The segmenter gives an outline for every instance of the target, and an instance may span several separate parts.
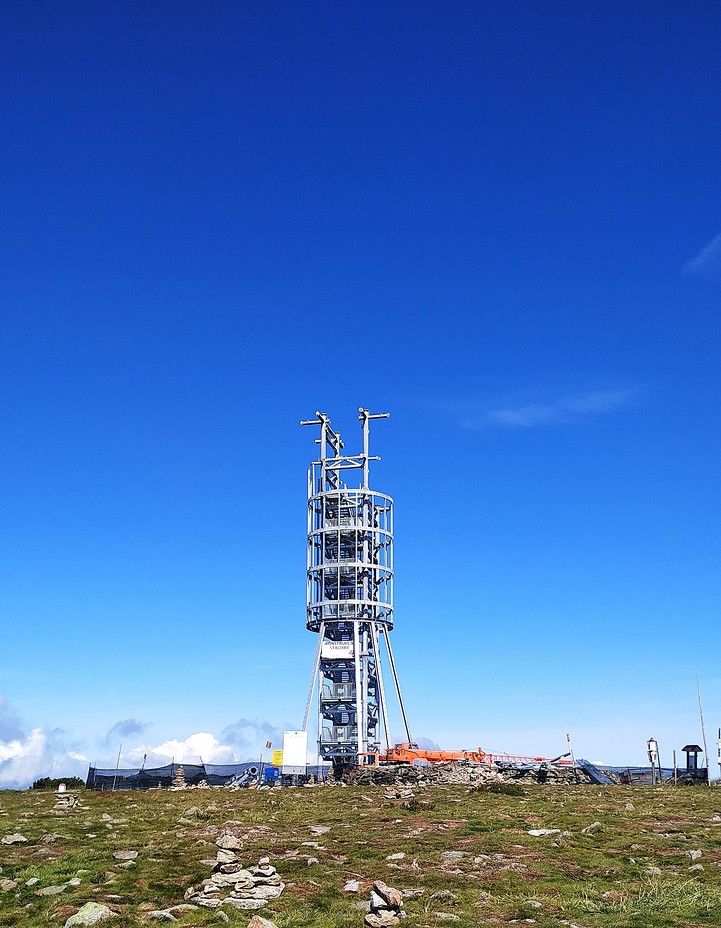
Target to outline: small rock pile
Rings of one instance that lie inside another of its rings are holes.
[[[264,907],[269,900],[278,898],[284,890],[285,886],[280,876],[268,857],[261,857],[257,866],[248,868],[242,866],[236,852],[242,848],[242,843],[235,835],[225,832],[215,841],[218,849],[213,865],[213,875],[202,882],[202,890],[197,890],[191,886],[185,893],[185,900],[193,904],[207,908],[217,908],[223,905],[231,905],[239,909],[250,910]]]
[[[62,812],[69,810],[78,806],[79,802],[78,794],[64,790],[57,790],[55,793],[55,803],[53,811],[58,811]]]
[[[370,911],[365,917],[365,923],[372,928],[389,928],[399,924],[401,918],[404,918],[406,914],[403,909],[403,892],[390,887],[382,881],[375,880],[370,896]]]
[[[170,786],[171,790],[187,789],[187,783],[185,779],[184,769],[182,765],[179,766],[175,776]]]

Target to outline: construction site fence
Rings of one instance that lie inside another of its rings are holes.
[[[161,787],[167,788],[171,786],[181,767],[184,780],[188,786],[197,786],[204,782],[209,786],[249,785],[260,781],[275,782],[283,777],[279,768],[260,762],[245,762],[229,765],[172,763],[161,767],[150,768],[106,769],[89,766],[85,788],[95,790],[142,790]],[[314,776],[316,780],[324,779],[328,772],[328,766],[307,766],[306,777]]]

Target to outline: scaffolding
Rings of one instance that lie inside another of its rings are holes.
[[[358,764],[363,753],[380,751],[382,741],[390,747],[390,733],[381,657],[381,639],[384,643],[407,737],[411,740],[389,634],[393,626],[393,499],[369,488],[369,463],[380,458],[369,454],[370,420],[388,418],[390,413],[372,415],[367,408],[358,409],[362,433],[362,453],[346,456],[340,434],[332,429],[328,415],[317,411],[315,419],[300,422],[302,426],[319,425],[320,456],[308,470],[307,580],[306,627],[319,635],[303,725],[307,730],[316,682],[318,695],[318,761],[342,766]],[[346,482],[352,473],[360,475],[360,486],[351,489]]]

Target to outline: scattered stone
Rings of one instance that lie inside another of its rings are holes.
[[[526,899],[526,904],[532,907],[532,908],[539,909],[542,907],[542,903],[538,900],[531,899],[527,900]]]
[[[179,919],[185,911],[197,910],[197,906],[190,904],[181,904],[160,910],[153,910],[148,912],[148,917],[156,919],[174,921]]]
[[[383,799],[390,800],[410,800],[415,798],[413,791],[407,788],[389,788],[383,793]]]
[[[557,834],[561,834],[561,829],[532,829],[527,831],[527,835],[528,834],[535,837],[543,837]]]
[[[119,861],[130,861],[135,860],[138,856],[138,852],[131,850],[118,850],[112,853],[113,858]]]
[[[392,861],[404,859],[407,855],[403,852],[398,852],[387,856],[386,859],[388,861]]]
[[[88,902],[76,913],[68,918],[65,924],[64,928],[75,928],[75,926],[89,926],[94,925],[106,919],[116,916],[116,913],[106,906],[95,902]]]
[[[651,876],[657,876],[662,875],[662,870],[655,866],[649,866],[644,869],[644,874]]]
[[[17,882],[10,879],[2,879],[0,882],[0,891],[5,892],[11,891],[17,887]]]
[[[582,829],[581,834],[592,834],[600,828],[602,828],[602,822],[596,821]]]
[[[348,880],[344,885],[343,890],[348,893],[355,893],[359,892],[360,888],[360,881],[356,880]]]
[[[689,872],[698,871],[703,871],[704,869],[703,865],[700,864],[696,864],[689,867]]]
[[[26,881],[24,885],[27,886],[32,886],[37,885],[38,881],[39,883],[39,878],[35,877],[32,877]]]
[[[702,857],[702,850],[690,850],[685,853],[691,860],[696,860]]]
[[[448,920],[459,921],[461,917],[452,913],[440,912],[435,912],[434,915],[437,918],[441,920]]]
[[[468,856],[467,852],[459,851],[446,851],[441,854],[441,860],[443,864],[455,863],[459,862]]]
[[[227,832],[223,832],[215,842],[218,847],[225,850],[239,850],[243,847],[241,840],[236,836]]]
[[[17,833],[7,835],[0,839],[0,843],[7,845],[26,843],[28,839],[21,834]]]
[[[278,928],[273,922],[258,915],[256,915],[251,918],[251,920],[246,928]]]
[[[81,884],[82,880],[80,878],[76,877],[67,881],[66,885],[73,887],[75,887]]]
[[[448,904],[455,905],[459,898],[452,892],[448,890],[439,890],[431,895],[431,900]]]
[[[311,866],[316,864],[319,863],[319,859],[316,857],[311,856],[307,858],[307,866]]]
[[[315,836],[319,836],[327,833],[331,830],[330,826],[316,825],[308,826],[308,830]]]
[[[628,811],[634,811],[635,807],[633,803],[628,801],[625,805],[625,809]]]
[[[67,884],[63,884],[61,885],[53,885],[45,887],[35,891],[35,895],[42,896],[49,896],[58,894],[63,892],[67,888]]]
[[[267,905],[267,900],[247,899],[240,899],[228,896],[221,904],[229,904],[236,908],[243,910],[251,910],[258,909]]]

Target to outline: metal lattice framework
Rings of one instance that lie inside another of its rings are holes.
[[[315,420],[301,421],[301,425],[320,425],[320,459],[311,464],[308,475],[307,590],[306,611],[308,629],[319,634],[315,663],[306,706],[303,728],[307,729],[313,695],[318,680],[318,758],[336,764],[357,764],[363,752],[380,750],[382,736],[387,748],[391,742],[379,644],[384,637],[407,738],[411,741],[389,635],[393,622],[393,499],[369,488],[369,461],[380,459],[369,455],[370,419],[389,418],[389,413],[371,415],[368,409],[359,408],[363,445],[361,455],[344,455],[341,435],[333,430],[328,416],[317,411]],[[349,488],[346,482],[352,472],[360,472],[360,486]]]

